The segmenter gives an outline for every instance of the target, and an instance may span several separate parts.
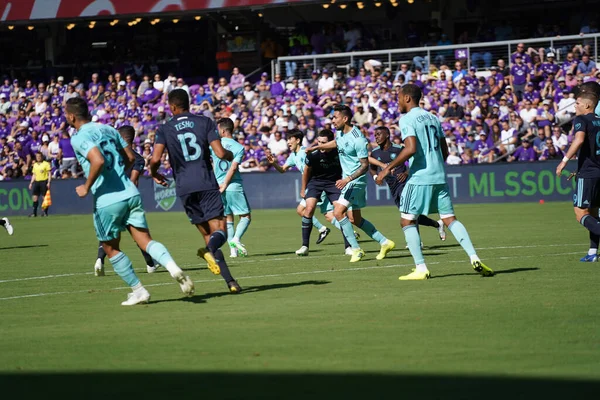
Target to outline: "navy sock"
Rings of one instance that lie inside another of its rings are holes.
[[[211,253],[215,254],[215,252],[225,244],[227,240],[227,236],[225,232],[218,230],[211,234],[211,235],[207,244],[207,249],[212,252]]]
[[[141,249],[140,249],[143,256],[145,260],[147,266],[154,267],[155,265],[153,258],[145,251]]]
[[[439,228],[439,226],[438,222],[424,215],[420,215],[417,220],[417,222],[419,225],[428,226],[436,228]]]
[[[97,259],[98,258],[102,260],[102,262],[104,262],[106,255],[106,254],[103,248],[102,243],[99,243]]]
[[[597,235],[591,232],[589,233],[590,241],[590,249],[598,249],[600,241],[600,236]]]
[[[226,282],[227,283],[228,283],[234,280],[225,261],[224,255],[220,249],[217,249],[213,254],[217,263],[220,267],[221,275]]]
[[[600,221],[590,215],[586,215],[581,219],[580,223],[587,229],[592,233],[595,235],[600,236]]]
[[[313,226],[313,222],[311,218],[303,216],[302,219],[302,245],[308,247],[309,247],[309,242],[311,233]]]

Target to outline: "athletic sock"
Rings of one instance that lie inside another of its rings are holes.
[[[234,222],[232,221],[227,221],[227,238],[230,242],[233,239],[235,231],[234,230]]]
[[[359,247],[358,243],[354,235],[354,231],[352,225],[350,221],[347,217],[344,217],[344,218],[338,221],[342,232],[352,249],[358,249]]]
[[[129,258],[124,253],[120,252],[113,257],[109,259],[115,271],[123,280],[128,286],[133,288],[141,284],[139,279],[135,273],[131,262]]]
[[[468,233],[466,229],[462,223],[458,220],[454,220],[448,227],[456,239],[471,259],[471,261],[478,260],[475,249],[472,243]]]
[[[370,237],[381,245],[383,245],[387,240],[369,221],[363,218],[362,221],[361,225],[358,227],[361,229]]]
[[[302,245],[308,247],[309,247],[310,236],[312,231],[313,225],[311,218],[303,216],[302,219]]]
[[[241,217],[236,228],[234,238],[235,240],[240,241],[243,236],[247,230],[252,220],[248,217]]]
[[[220,249],[217,249],[213,254],[215,258],[215,260],[219,266],[220,270],[220,273],[224,280],[228,283],[234,280],[225,261],[224,255]]]
[[[167,269],[172,277],[175,277],[175,275],[182,272],[182,271],[177,265],[164,245],[159,242],[153,240],[148,243],[145,251],[156,261]]]
[[[405,239],[407,244],[410,252],[414,259],[415,265],[425,264],[425,262],[421,247],[421,239],[418,231],[416,225],[409,225],[404,227],[403,228]]]
[[[37,216],[37,212],[39,203],[39,201],[34,201],[33,204],[33,215],[36,216]]]
[[[312,217],[312,224],[316,229],[320,231],[323,227],[323,226],[320,222],[316,217]]]
[[[592,233],[597,236],[600,236],[600,221],[590,215],[585,215],[580,221],[581,225],[582,225]]]
[[[214,255],[217,250],[222,247],[225,242],[227,241],[225,232],[221,231],[223,230],[219,230],[212,233],[207,244],[206,248]]]
[[[428,226],[436,228],[439,228],[439,226],[438,222],[424,215],[420,215],[417,220],[417,222],[419,225]]]
[[[142,249],[140,249],[141,253],[145,260],[147,266],[152,267],[156,266],[155,265],[154,259],[145,251]]]
[[[99,243],[98,252],[97,258],[101,259],[101,260],[103,264],[106,256],[106,254],[103,248],[102,243]]]

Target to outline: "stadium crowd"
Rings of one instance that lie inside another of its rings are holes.
[[[423,89],[422,107],[439,116],[450,151],[447,163],[452,165],[507,161],[538,161],[561,158],[572,139],[565,129],[574,115],[574,88],[585,81],[600,80],[600,74],[585,47],[576,46],[568,51],[559,65],[553,51],[530,52],[521,43],[508,60],[500,59],[489,69],[466,68],[466,60],[457,60],[451,65],[427,62],[426,71],[422,65],[403,63],[395,71],[384,67],[376,60],[368,60],[358,68],[340,68],[331,64],[320,70],[311,70],[308,80],[277,74],[271,79],[265,71],[258,81],[249,81],[236,67],[229,78],[210,78],[202,84],[188,85],[182,77],[143,74],[122,76],[118,73],[104,77],[94,73],[88,83],[75,76],[68,82],[61,76],[46,82],[19,81],[6,78],[0,86],[0,179],[29,178],[34,153],[40,152],[50,161],[55,178],[77,177],[81,174],[69,138],[74,132],[66,124],[63,112],[65,102],[72,97],[86,98],[94,121],[115,126],[132,125],[136,131],[135,144],[139,153],[148,160],[151,154],[157,127],[170,117],[166,98],[171,89],[182,88],[191,95],[192,112],[216,119],[229,116],[234,122],[237,140],[246,147],[242,171],[266,171],[273,168],[267,161],[267,155],[272,154],[282,163],[288,155],[286,135],[291,129],[298,129],[305,133],[304,145],[313,144],[320,128],[331,128],[330,115],[335,104],[348,104],[354,112],[354,122],[375,147],[374,128],[387,125],[397,143],[401,143],[397,99],[399,87],[412,81]],[[168,175],[173,172],[166,157],[161,172]]]

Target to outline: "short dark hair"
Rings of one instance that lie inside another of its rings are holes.
[[[417,104],[419,103],[422,96],[422,92],[418,85],[412,84],[407,84],[403,86],[402,86],[401,90],[403,95],[407,95],[408,96]]]
[[[81,98],[77,97],[78,98],[72,98],[67,100],[65,109],[67,113],[73,114],[78,119],[89,120],[89,110],[86,101]]]
[[[169,93],[168,98],[168,103],[173,105],[186,111],[189,110],[189,95],[185,90],[181,89],[174,89]]]
[[[133,140],[135,136],[135,130],[132,126],[128,125],[122,125],[118,130],[119,133],[126,143],[131,146],[133,142]]]
[[[338,105],[334,107],[334,112],[338,112],[343,115],[341,116],[346,116],[348,119],[348,121],[352,120],[353,114],[351,110],[348,106],[342,105]]]
[[[377,126],[379,127],[375,128],[375,131],[382,131],[388,135],[388,136],[390,135],[390,131],[388,127],[384,126]]]
[[[596,96],[596,102],[600,95],[600,86],[597,82],[589,81],[591,82],[586,82],[580,85],[579,88],[579,92],[576,94],[578,98],[581,94],[586,93],[590,93]]]
[[[320,137],[325,137],[330,141],[334,140],[334,134],[331,130],[327,129],[324,129],[320,131],[318,135]]]
[[[290,138],[295,138],[301,141],[304,139],[304,133],[298,129],[292,129],[287,133],[287,137]]]
[[[220,128],[232,134],[233,134],[234,126],[233,121],[229,118],[222,118],[218,120],[217,125]]]
[[[595,104],[596,103],[598,102],[598,95],[590,91],[580,91],[580,92],[577,97],[579,100],[580,98],[583,99],[588,100]]]

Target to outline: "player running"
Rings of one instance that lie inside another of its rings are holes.
[[[370,172],[374,180],[378,179],[376,174],[384,168],[400,154],[403,148],[402,146],[394,144],[390,141],[390,132],[387,127],[382,126],[375,129],[374,134],[378,147],[373,149],[369,158],[370,168]],[[408,175],[408,171],[404,163],[395,168],[390,175],[385,178],[385,182],[388,186],[398,209],[400,208],[400,200],[402,192],[405,186]],[[419,215],[417,221],[417,225],[429,226],[437,229],[441,240],[445,242],[446,236],[443,221],[435,221],[424,215]]]
[[[560,177],[568,161],[577,154],[577,192],[574,198],[574,210],[577,221],[589,231],[591,246],[587,256],[580,260],[587,262],[597,262],[597,247],[600,236],[600,222],[598,218],[598,208],[600,204],[600,147],[599,143],[600,133],[600,117],[594,114],[594,110],[598,103],[598,97],[595,92],[591,90],[587,91],[582,88],[577,96],[575,107],[577,115],[573,122],[573,129],[575,133],[575,138],[563,159],[556,169],[556,175]],[[568,179],[572,178],[575,174],[571,174]]]
[[[247,248],[241,243],[241,239],[247,230],[251,222],[251,209],[244,190],[242,177],[238,169],[239,165],[242,161],[244,156],[244,147],[233,139],[233,121],[229,118],[222,118],[217,123],[218,130],[223,148],[232,152],[234,157],[232,162],[217,157],[211,147],[212,162],[224,207],[224,211],[227,221],[227,236],[229,241],[230,251],[230,257],[234,258],[240,256],[244,257],[248,255]],[[239,216],[239,221],[237,227],[234,232],[234,216]]]
[[[295,253],[300,256],[307,256],[309,253],[309,243],[311,232],[313,227],[312,220],[318,201],[321,200],[323,194],[325,194],[330,203],[333,204],[338,201],[341,193],[340,189],[336,187],[336,182],[342,178],[342,172],[337,149],[327,149],[310,153],[306,155],[302,181],[302,188],[300,194],[306,201],[306,206],[302,220],[302,247]],[[318,144],[325,144],[334,140],[334,135],[332,131],[325,129],[319,133],[317,140]]]
[[[78,131],[70,140],[87,179],[85,183],[76,188],[77,194],[83,198],[91,191],[94,198],[94,224],[97,238],[103,245],[105,251],[115,271],[133,290],[121,304],[125,306],[147,303],[151,295],[144,287],[136,275],[130,260],[120,249],[121,231],[128,230],[136,244],[166,268],[174,279],[178,282],[183,293],[189,296],[194,294],[194,285],[191,279],[185,275],[172,258],[165,246],[151,239],[139,191],[127,176],[125,172],[135,159],[133,152],[115,129],[109,126],[91,122],[87,104],[82,98],[72,98],[67,101],[65,111],[66,121]]]
[[[421,88],[413,84],[407,84],[401,88],[399,96],[399,111],[405,114],[400,120],[400,127],[405,149],[379,173],[375,183],[380,184],[394,169],[410,159],[409,177],[400,199],[401,222],[407,243],[416,265],[415,271],[405,276],[401,276],[399,280],[423,280],[431,277],[422,253],[420,236],[416,223],[419,216],[438,212],[442,221],[450,230],[469,256],[474,269],[484,276],[493,276],[494,272],[480,261],[465,227],[455,216],[446,179],[444,161],[448,155],[448,149],[439,120],[433,115],[419,107],[419,102],[422,96]]]
[[[361,211],[366,205],[366,190],[367,186],[366,173],[369,167],[368,158],[368,142],[362,133],[357,127],[350,124],[353,114],[348,106],[335,106],[332,121],[337,130],[335,140],[324,144],[319,144],[315,147],[310,148],[310,150],[320,150],[333,149],[337,147],[344,178],[337,181],[336,186],[342,191],[340,199],[334,206],[334,215],[339,224],[346,239],[350,244],[352,255],[350,262],[358,262],[364,257],[365,253],[359,246],[353,232],[352,223],[361,229],[382,246],[376,259],[381,260],[395,247],[395,243],[384,236],[376,229],[372,223],[362,217]]]
[[[217,182],[210,161],[210,147],[219,159],[234,161],[232,152],[223,148],[215,122],[206,117],[189,113],[189,96],[184,89],[175,89],[168,94],[168,102],[173,118],[157,130],[153,154],[150,164],[151,174],[157,182],[164,186],[168,185],[166,178],[158,173],[163,153],[167,149],[176,184],[176,190],[191,223],[195,225],[203,236],[206,243],[206,248],[200,248],[197,254],[207,262],[210,271],[223,277],[231,293],[239,293],[242,289],[231,275],[223,254],[220,249],[227,240],[223,203]]]
[[[8,218],[3,218],[1,219],[0,220],[0,226],[3,226],[6,230],[8,234],[12,236],[14,232],[14,229],[10,222]]]
[[[140,174],[143,173],[145,165],[145,161],[142,156],[133,150],[132,150],[135,160],[128,173],[129,178],[136,187],[138,187]],[[104,264],[106,253],[101,242],[100,241],[98,249],[97,259],[94,266],[94,271],[96,277],[105,276]],[[130,148],[133,149],[132,143],[135,136],[135,131],[133,127],[128,125],[126,125],[119,128],[118,131],[121,136]],[[153,273],[161,266],[155,263],[151,256],[142,249],[140,249],[146,263],[147,269],[147,273]]]

